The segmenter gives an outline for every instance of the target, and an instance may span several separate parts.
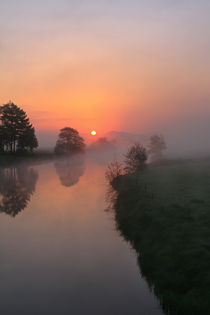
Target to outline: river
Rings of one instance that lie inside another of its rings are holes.
[[[55,162],[32,166],[25,164],[1,170],[0,175],[0,270],[1,274],[0,289],[0,310],[2,315],[13,314],[38,314],[107,315],[159,315],[163,314],[157,300],[140,274],[136,254],[115,228],[115,223],[111,212],[106,212],[107,204],[105,199],[107,187],[104,176],[105,163],[90,158],[85,160],[79,159],[72,161],[63,160]]]

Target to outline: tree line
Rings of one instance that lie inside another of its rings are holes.
[[[38,141],[35,133],[35,129],[31,123],[25,111],[16,105],[12,102],[8,102],[7,104],[0,106],[0,152],[2,153],[31,152],[38,147]],[[84,140],[79,134],[77,130],[69,127],[66,127],[61,130],[54,150],[57,155],[78,153],[79,152],[84,152],[85,148]]]
[[[31,123],[25,111],[10,101],[9,103],[0,106],[0,153],[31,152],[38,147],[38,141],[35,132],[35,128]],[[148,151],[139,143],[134,144],[129,150],[126,155],[125,165],[124,170],[127,172],[133,172],[144,167],[145,163],[149,155],[151,160],[156,160],[160,159],[162,152],[166,147],[164,140],[161,136],[157,135],[151,136]],[[81,153],[85,151],[85,143],[83,138],[82,138],[77,130],[70,127],[61,128],[55,147],[54,151],[56,155],[67,155],[77,153]],[[103,139],[103,144],[107,144],[105,140]],[[115,169],[113,165],[111,169]]]

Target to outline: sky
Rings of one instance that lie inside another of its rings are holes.
[[[38,131],[56,131],[65,126],[70,126],[77,129],[82,133],[88,133],[95,128],[100,135],[112,129],[138,133],[157,132],[179,133],[183,131],[196,136],[210,131],[209,123],[210,111],[210,0],[58,0],[0,0],[0,104],[6,103],[10,100],[25,110]]]

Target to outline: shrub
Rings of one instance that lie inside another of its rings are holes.
[[[128,151],[125,156],[125,168],[124,166],[125,173],[134,173],[134,172],[142,170],[144,167],[145,169],[147,158],[147,154],[146,150],[141,144],[137,143],[136,143],[132,145]]]

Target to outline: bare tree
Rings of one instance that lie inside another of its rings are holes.
[[[142,144],[136,143],[132,145],[128,151],[125,156],[125,165],[124,169],[126,173],[133,173],[142,169],[145,168],[147,159],[147,154],[146,149],[141,145]]]
[[[114,161],[110,163],[107,168],[105,174],[105,176],[109,183],[112,183],[114,179],[123,174],[123,168],[121,163],[117,161]]]

